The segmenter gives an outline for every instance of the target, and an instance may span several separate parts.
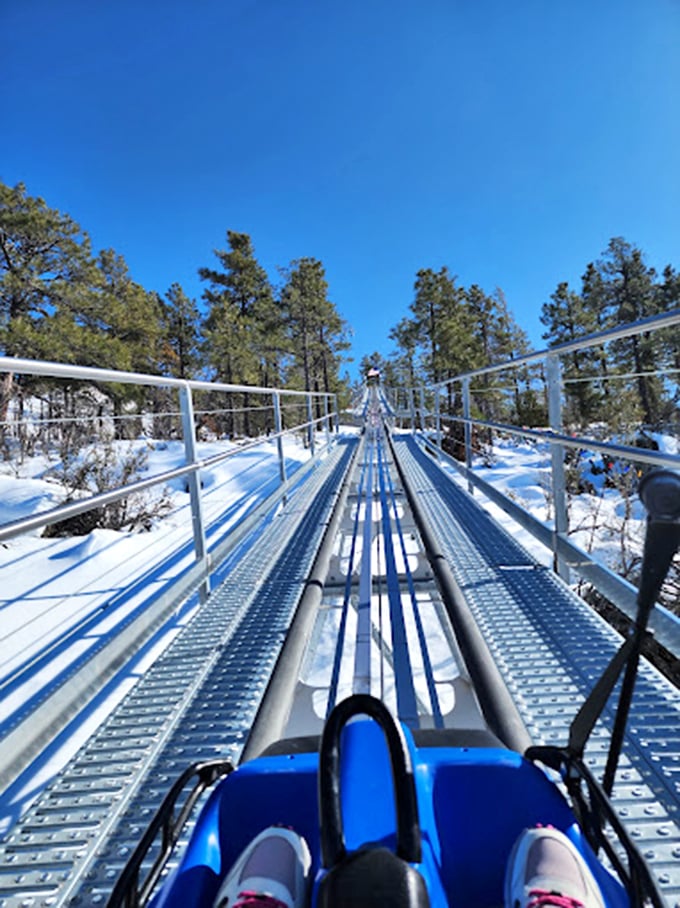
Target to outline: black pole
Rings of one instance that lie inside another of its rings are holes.
[[[637,599],[638,611],[633,631],[633,646],[623,679],[607,762],[603,778],[603,787],[607,795],[611,795],[633,695],[640,656],[646,633],[648,619],[680,541],[680,476],[668,469],[649,472],[641,482],[639,491],[640,497],[648,512],[648,517],[639,590]]]

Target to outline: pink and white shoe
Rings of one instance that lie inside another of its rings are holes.
[[[305,840],[292,830],[282,827],[269,827],[258,834],[242,852],[222,882],[213,908],[303,908],[306,898],[309,873],[311,865],[311,856]]]
[[[601,892],[585,860],[568,838],[558,830],[551,827],[540,827],[524,830],[515,843],[506,868],[505,887],[505,908],[548,908],[605,908]]]

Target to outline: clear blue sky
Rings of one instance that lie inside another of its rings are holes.
[[[317,256],[326,266],[331,298],[354,330],[354,367],[365,352],[390,352],[389,330],[409,309],[417,269],[447,265],[462,283],[503,288],[516,319],[541,348],[540,308],[561,279],[577,285],[582,272],[616,234],[642,247],[651,266],[680,265],[680,0],[180,0],[21,0],[0,0],[0,74],[4,88],[0,124],[0,180],[26,183],[28,191],[71,215],[90,233],[96,248],[111,247],[125,256],[135,280],[162,293],[176,280],[197,299],[202,289],[197,267],[214,264],[212,249],[224,247],[226,229],[248,232],[271,279],[295,257]]]

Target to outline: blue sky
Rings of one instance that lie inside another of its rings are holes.
[[[215,262],[211,250],[224,247],[226,229],[248,232],[271,279],[293,259],[311,255],[323,261],[336,307],[354,329],[352,374],[363,353],[391,351],[388,332],[408,311],[417,269],[447,265],[462,284],[504,289],[511,310],[536,346],[542,347],[540,309],[561,279],[577,285],[586,263],[598,257],[615,234],[639,245],[655,268],[680,262],[680,0],[276,0],[119,0],[107,4],[86,0],[0,0],[0,74],[4,86],[0,133],[0,180],[26,183],[28,191],[73,216],[90,235],[96,248],[111,247],[125,256],[135,280],[162,293],[176,280],[197,299],[203,289],[196,269]]]

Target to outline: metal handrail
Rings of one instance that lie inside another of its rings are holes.
[[[268,436],[268,441],[275,440],[278,450],[282,485],[286,480],[283,458],[282,440],[284,436],[307,430],[310,437],[311,454],[315,454],[313,438],[315,427],[321,423],[328,429],[331,417],[337,416],[337,401],[331,393],[181,379],[165,376],[6,357],[0,357],[0,373],[32,375],[61,379],[172,388],[179,390],[181,407],[179,413],[183,420],[187,461],[185,465],[108,491],[65,503],[26,518],[21,518],[0,526],[0,541],[32,531],[119,501],[131,495],[187,475],[193,488],[195,506],[200,510],[197,477],[200,471],[210,468],[261,443],[260,439],[238,448],[203,459],[196,458],[193,443],[196,429],[195,416],[191,399],[191,390],[231,393],[236,392],[271,395],[275,412],[280,406],[280,395],[301,397],[306,400],[309,414],[307,421],[286,429],[280,428]],[[199,520],[194,520],[195,546],[198,560],[202,560],[205,554],[204,531],[199,513]],[[324,400],[325,410],[323,417],[311,418],[311,403],[314,398]],[[329,413],[328,397],[334,398],[335,408]]]
[[[440,458],[446,457],[442,447],[442,423],[449,421],[464,426],[465,463],[455,463],[456,468],[467,481],[469,492],[479,489],[552,550],[554,569],[568,583],[571,569],[588,581],[630,617],[633,599],[631,586],[594,558],[577,548],[569,538],[567,491],[564,456],[567,449],[596,451],[612,458],[657,467],[680,470],[680,456],[633,445],[608,442],[586,436],[566,434],[563,430],[562,410],[565,381],[562,375],[560,357],[571,352],[603,345],[624,338],[680,325],[680,308],[669,312],[603,331],[523,356],[459,374],[443,381],[424,386],[389,389],[396,392],[395,400],[406,400],[406,409],[396,413],[394,417],[409,420],[412,431],[421,430]],[[472,433],[473,427],[546,443],[550,446],[550,469],[554,519],[552,528],[542,524],[472,471]],[[502,423],[474,416],[471,409],[472,381],[480,376],[512,370],[536,363],[544,363],[542,379],[545,383],[548,411],[549,428],[532,428]],[[680,656],[680,618],[666,610],[658,608],[660,627],[655,629],[657,636],[674,653]],[[442,390],[454,385],[462,400],[462,415],[441,413]]]
[[[632,446],[598,441],[588,436],[567,435],[548,429],[521,428],[509,424],[497,423],[492,421],[453,416],[441,416],[442,420],[485,427],[495,431],[537,441],[546,442],[578,450],[587,449],[658,467],[666,466],[671,468],[680,469],[680,456]]]
[[[185,476],[191,501],[193,542],[195,564],[189,573],[200,576],[199,595],[204,602],[210,591],[210,577],[216,566],[215,557],[208,552],[203,514],[203,495],[199,473],[262,443],[261,437],[237,449],[222,452],[206,458],[198,457],[196,445],[197,420],[193,406],[192,391],[244,392],[267,395],[269,402],[260,409],[273,412],[277,430],[266,438],[276,444],[279,467],[279,496],[285,498],[290,484],[286,474],[283,437],[301,432],[307,434],[311,460],[316,460],[322,449],[317,450],[315,431],[320,427],[325,428],[326,448],[331,445],[331,420],[335,418],[337,430],[337,395],[329,393],[179,379],[171,377],[6,357],[0,357],[0,372],[21,374],[94,383],[103,382],[141,386],[173,388],[178,391],[185,458],[182,466],[102,492],[66,502],[28,517],[23,517],[0,526],[0,541],[43,528],[98,508],[105,507],[132,495]],[[306,403],[306,421],[291,427],[284,427],[281,418],[281,396],[293,395]],[[323,415],[313,418],[313,404],[323,399]],[[136,419],[145,414],[135,412]]]
[[[216,382],[191,379],[180,379],[174,377],[74,365],[9,357],[0,357],[0,373],[30,374],[53,378],[86,380],[124,384],[134,384],[152,387],[189,388],[196,390],[227,392],[264,393],[270,394],[275,392],[293,396],[326,398],[333,395],[328,392],[303,391],[284,388]]]
[[[667,313],[652,316],[638,321],[608,329],[571,341],[566,342],[499,363],[462,373],[448,379],[427,385],[429,389],[442,388],[451,383],[511,368],[515,368],[544,360],[550,354],[562,355],[650,331],[654,331],[680,324],[680,309],[675,309]]]
[[[96,494],[78,501],[72,501],[33,515],[0,525],[0,542],[33,530],[42,528],[87,512],[116,502],[157,485],[165,484],[175,479],[209,469],[235,456],[262,445],[262,439],[257,439],[252,442],[171,470],[165,471],[106,492]],[[267,441],[277,440],[290,433],[306,428],[310,424],[304,423],[289,429],[269,435]]]

